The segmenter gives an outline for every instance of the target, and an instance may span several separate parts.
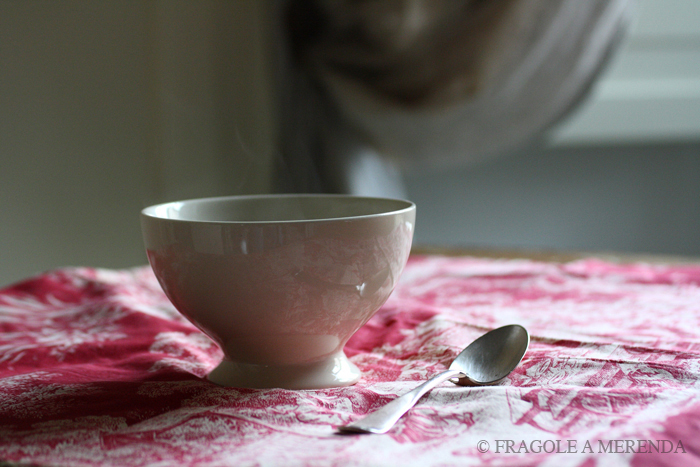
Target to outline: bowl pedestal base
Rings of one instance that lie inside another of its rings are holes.
[[[357,367],[341,351],[320,361],[306,364],[286,365],[264,365],[236,362],[230,360],[226,358],[207,376],[208,380],[221,386],[244,388],[274,388],[297,389],[319,389],[348,386],[354,384],[360,379],[361,373]]]

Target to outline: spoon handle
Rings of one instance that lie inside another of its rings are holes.
[[[372,413],[359,420],[347,425],[338,428],[339,431],[347,433],[366,433],[383,434],[390,430],[393,426],[408,410],[412,408],[423,395],[436,386],[447,380],[455,377],[464,376],[459,370],[448,370],[433,377],[409,392],[394,400]]]

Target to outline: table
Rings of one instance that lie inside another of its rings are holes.
[[[162,465],[442,465],[520,465],[605,466],[700,465],[700,262],[616,262],[579,255],[555,259],[534,255],[522,259],[513,254],[469,256],[425,249],[412,255],[396,290],[379,312],[346,344],[346,353],[363,372],[363,379],[353,387],[304,391],[221,388],[203,379],[222,357],[221,351],[173,309],[147,266],[126,270],[66,268],[44,273],[0,290],[0,460],[13,464],[85,466]],[[464,346],[488,330],[509,323],[523,324],[531,333],[531,345],[520,366],[498,386],[462,388],[448,382],[433,390],[386,435],[338,435],[333,429],[379,407],[445,368]]]

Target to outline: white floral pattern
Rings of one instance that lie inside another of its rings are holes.
[[[700,266],[621,265],[592,260],[564,264],[429,256],[411,258],[396,291],[376,316],[349,341],[345,351],[363,372],[363,379],[354,387],[308,391],[221,388],[206,381],[205,375],[220,362],[221,351],[173,309],[148,268],[117,271],[83,268],[63,269],[32,278],[0,291],[0,461],[69,466],[176,465],[601,465],[642,466],[700,463],[700,270]],[[519,367],[501,385],[468,389],[446,383],[429,394],[385,436],[339,436],[333,429],[381,406],[447,366],[461,348],[487,330],[508,323],[521,323],[531,332],[531,347]],[[514,441],[577,440],[579,445],[610,440],[682,440],[686,453],[606,453],[494,452],[497,439]],[[479,452],[479,441],[489,442],[489,452]]]

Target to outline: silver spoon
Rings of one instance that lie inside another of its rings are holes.
[[[338,428],[342,433],[367,433],[382,434],[390,430],[394,425],[423,395],[436,386],[449,379],[458,378],[455,383],[464,386],[479,386],[496,384],[510,374],[520,362],[528,348],[530,339],[527,330],[519,325],[508,325],[493,330],[476,339],[455,358],[448,370],[433,377],[419,386],[374,412],[355,422]]]

